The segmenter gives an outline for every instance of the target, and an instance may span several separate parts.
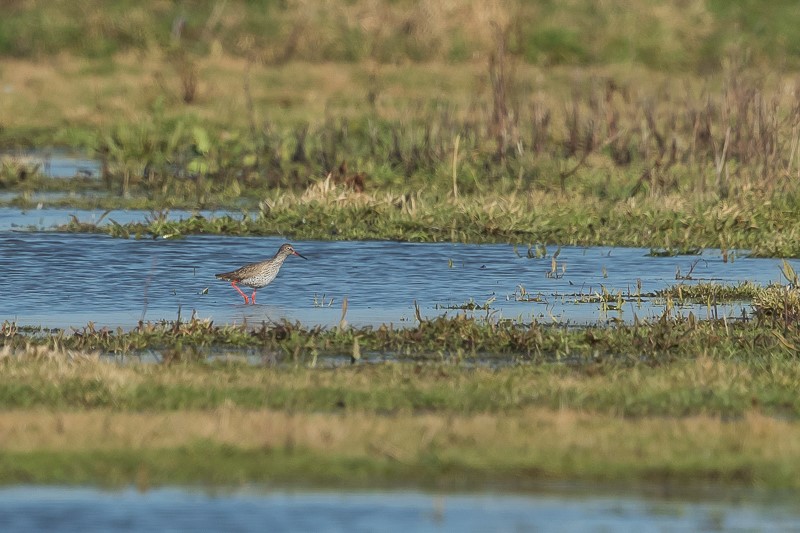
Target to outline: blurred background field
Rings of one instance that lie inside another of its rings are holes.
[[[720,58],[732,53],[746,53],[755,63],[788,68],[800,66],[800,16],[793,2],[711,1],[679,0],[673,2],[612,0],[593,2],[587,0],[551,1],[385,1],[313,2],[278,0],[238,2],[177,2],[156,0],[132,2],[4,0],[4,16],[0,24],[0,53],[7,57],[36,59],[65,53],[104,61],[124,52],[153,53],[178,46],[197,56],[218,55],[250,59],[262,64],[275,65],[291,61],[351,63],[370,61],[379,64],[442,63],[467,64],[486,58],[495,49],[497,29],[509,33],[509,52],[527,64],[590,66],[625,63],[667,71],[715,72],[721,68]]]

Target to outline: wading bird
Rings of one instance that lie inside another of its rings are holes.
[[[215,277],[230,282],[232,286],[244,299],[246,304],[256,304],[256,290],[266,286],[274,280],[287,257],[291,255],[296,255],[304,259],[308,259],[296,251],[291,244],[286,243],[280,246],[278,251],[273,258],[260,262],[248,264],[240,268],[230,272],[216,274]],[[252,295],[249,297],[239,288],[239,284],[253,289]]]

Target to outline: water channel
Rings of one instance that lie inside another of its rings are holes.
[[[220,324],[245,322],[255,324],[286,319],[307,324],[338,325],[346,297],[348,324],[359,326],[388,323],[400,326],[415,323],[415,304],[424,317],[461,314],[465,306],[478,306],[471,314],[530,321],[587,324],[658,317],[665,311],[662,298],[629,298],[637,294],[650,294],[679,282],[675,275],[692,278],[684,283],[714,282],[733,285],[746,280],[766,285],[781,281],[780,259],[756,259],[740,254],[725,261],[718,250],[705,250],[701,254],[657,257],[644,248],[561,247],[552,270],[555,247],[548,248],[546,257],[530,258],[526,247],[440,243],[404,243],[388,241],[292,241],[308,261],[291,256],[272,285],[258,291],[257,305],[246,306],[230,285],[214,278],[214,274],[271,257],[285,238],[275,237],[190,236],[178,239],[119,239],[100,234],[77,234],[30,230],[47,229],[68,222],[73,214],[82,222],[115,220],[120,223],[146,218],[146,212],[116,211],[102,218],[102,212],[50,209],[26,211],[0,207],[0,319],[43,327],[81,327],[92,321],[98,326],[133,327],[139,320],[154,321],[189,317],[192,313]],[[675,311],[704,318],[711,316],[739,317],[749,312],[745,303],[711,306],[699,304]],[[605,291],[626,296],[624,304],[614,311],[588,299]],[[192,215],[183,211],[169,214],[178,218]]]

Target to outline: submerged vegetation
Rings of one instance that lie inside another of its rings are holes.
[[[506,319],[494,319],[489,312],[484,319],[461,315],[420,320],[414,327],[310,327],[288,322],[234,325],[215,325],[212,321],[193,318],[187,321],[142,323],[130,330],[98,328],[91,324],[79,329],[47,331],[6,322],[2,325],[0,343],[11,350],[37,346],[53,350],[98,351],[105,354],[133,357],[148,356],[165,363],[203,361],[217,353],[237,353],[275,364],[316,364],[319,358],[343,362],[388,358],[398,361],[459,361],[495,364],[505,361],[534,362],[569,361],[575,363],[610,361],[634,362],[642,358],[652,364],[667,363],[677,358],[692,358],[700,354],[722,357],[764,357],[790,352],[800,345],[800,331],[792,323],[800,313],[798,291],[781,287],[769,287],[753,293],[754,313],[752,318],[721,318],[717,320],[699,320],[691,314],[672,316],[670,304],[660,319],[607,326],[570,327],[554,324],[527,323]],[[694,294],[684,286],[665,291],[677,306],[685,300],[698,300],[715,306],[718,291],[699,290]],[[464,308],[490,310],[489,306],[468,302]],[[607,302],[613,303],[618,296],[605,293]]]

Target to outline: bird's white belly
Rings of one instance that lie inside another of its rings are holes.
[[[247,278],[241,280],[240,284],[248,287],[255,288],[261,288],[267,285],[273,281],[277,275],[277,271],[257,275]]]

